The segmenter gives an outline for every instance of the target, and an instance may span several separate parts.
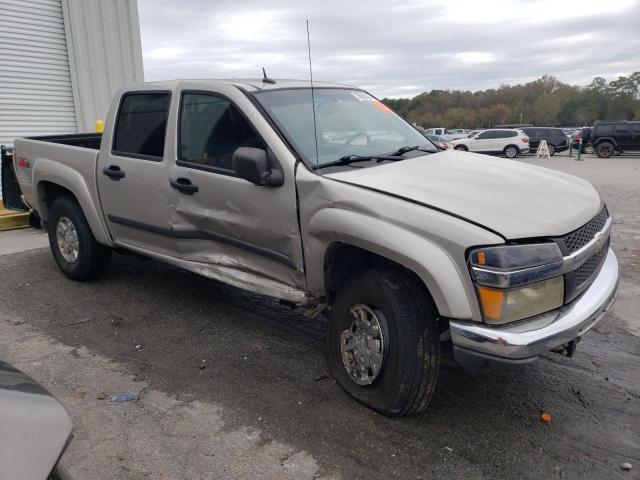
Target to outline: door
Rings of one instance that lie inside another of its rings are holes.
[[[243,104],[246,111],[242,111],[230,97],[236,90],[227,92],[230,96],[200,91],[182,91],[179,107],[176,156],[169,165],[170,202],[174,205],[172,223],[180,234],[176,239],[181,259],[212,267],[219,278],[222,269],[226,280],[241,287],[258,279],[261,286],[273,284],[281,292],[284,285],[299,288],[304,287],[304,273],[301,241],[298,222],[295,183],[293,166],[282,165],[285,179],[281,187],[257,186],[234,175],[232,159],[234,151],[240,147],[260,148],[266,150],[273,168],[277,161],[265,139],[270,137],[265,129],[261,135],[248,119],[247,112],[251,115],[260,115],[251,104]],[[252,289],[284,298],[283,294],[253,285]]]
[[[490,145],[490,151],[494,153],[501,153],[509,142],[507,139],[513,136],[513,137],[517,136],[517,132],[510,130],[495,130],[493,133],[493,138]]]
[[[481,152],[487,152],[491,151],[494,139],[495,130],[487,130],[477,135],[469,144],[470,151]]]
[[[632,144],[632,137],[631,124],[627,123],[618,123],[615,127],[614,134],[614,138],[620,149],[628,149]]]
[[[97,180],[101,203],[113,238],[116,243],[176,257],[177,248],[175,240],[171,235],[166,164],[163,158],[168,115],[172,93],[165,91],[143,91],[127,93],[121,99],[114,127],[103,141],[98,162]]]

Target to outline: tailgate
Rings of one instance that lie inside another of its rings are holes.
[[[20,211],[26,211],[28,208],[21,198],[22,193],[16,177],[13,162],[13,149],[4,146],[0,146],[2,165],[1,164],[2,201],[6,209]]]

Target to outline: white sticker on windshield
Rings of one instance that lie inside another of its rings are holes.
[[[374,101],[375,99],[370,96],[365,92],[361,91],[352,91],[351,94],[359,100],[362,101]]]

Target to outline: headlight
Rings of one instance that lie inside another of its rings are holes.
[[[537,315],[562,306],[564,299],[564,280],[562,276],[563,257],[558,246],[553,243],[539,243],[541,244],[513,245],[473,249],[469,256],[469,266],[476,288],[484,320],[488,323],[501,324]]]
[[[499,324],[506,323],[537,315],[562,306],[564,299],[564,280],[561,275],[550,279],[511,289],[496,289],[480,286],[476,287],[484,319],[486,323]]]

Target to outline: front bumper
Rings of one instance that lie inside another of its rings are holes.
[[[529,361],[540,355],[563,346],[572,341],[578,339],[593,327],[601,318],[615,299],[619,282],[619,268],[617,258],[610,248],[601,270],[591,285],[577,299],[558,309],[528,320],[502,327],[495,327],[471,322],[450,320],[450,331],[456,357],[464,364],[468,364],[471,358],[521,363]]]

